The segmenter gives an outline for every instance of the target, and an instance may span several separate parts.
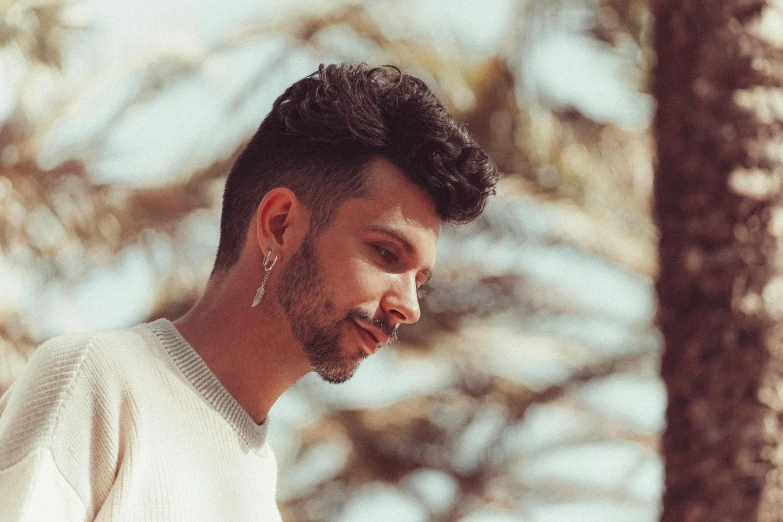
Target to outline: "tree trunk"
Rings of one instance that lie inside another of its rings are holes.
[[[668,390],[667,427],[662,442],[665,465],[664,521],[783,521],[783,328],[783,257],[780,245],[783,226],[783,3],[779,0],[660,0],[654,5],[657,64],[653,89],[658,103],[655,125],[658,159],[655,184],[655,215],[660,232],[659,319],[665,346],[661,371]]]

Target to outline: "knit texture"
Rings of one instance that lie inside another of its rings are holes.
[[[266,440],[266,423],[257,426],[170,322],[164,319],[129,329],[57,337],[41,346],[0,402],[0,521],[35,520],[210,521],[281,520],[275,501],[277,466]]]

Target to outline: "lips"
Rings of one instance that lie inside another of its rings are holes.
[[[355,321],[355,323],[359,331],[361,337],[365,342],[365,346],[370,354],[374,354],[381,345],[388,343],[389,338],[383,334],[370,329]]]

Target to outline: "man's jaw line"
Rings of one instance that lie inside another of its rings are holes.
[[[371,315],[357,308],[349,311],[345,317],[337,323],[344,327],[353,327],[358,331],[361,341],[350,354],[341,355],[341,360],[337,365],[346,370],[340,374],[333,372],[334,367],[315,365],[310,366],[310,371],[317,373],[325,381],[331,384],[342,384],[354,376],[361,362],[374,353],[383,345],[395,343],[397,339],[397,326],[390,326],[388,321],[383,318],[377,318],[373,319]],[[347,331],[343,329],[342,335],[346,335]],[[341,344],[345,345],[346,339]],[[350,370],[346,369],[350,366]]]

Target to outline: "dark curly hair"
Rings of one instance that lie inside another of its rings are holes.
[[[250,221],[265,194],[275,187],[287,187],[298,196],[311,213],[311,232],[316,234],[328,227],[340,205],[349,198],[362,196],[367,166],[374,158],[385,157],[402,170],[409,179],[428,193],[442,221],[457,224],[470,222],[480,215],[498,179],[497,169],[462,126],[451,117],[425,83],[390,66],[372,68],[363,63],[319,66],[318,71],[291,85],[274,103],[272,109],[233,166],[227,178],[222,207],[220,240],[214,272],[226,271],[239,260]]]

